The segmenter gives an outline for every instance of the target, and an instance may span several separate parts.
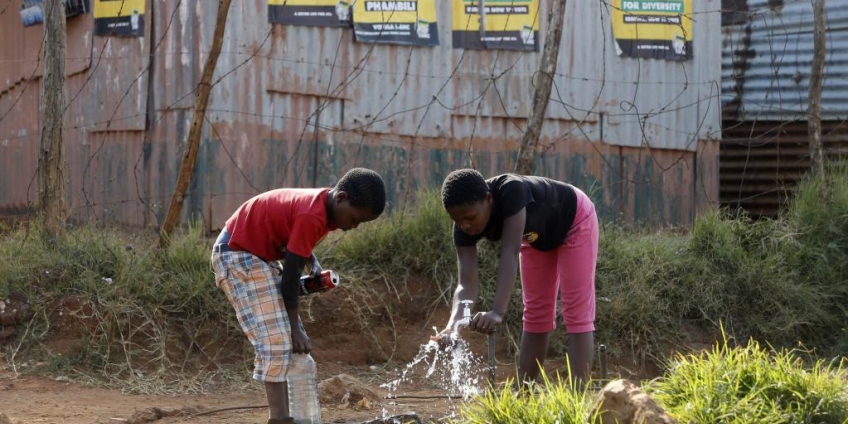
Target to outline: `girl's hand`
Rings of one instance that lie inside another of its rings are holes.
[[[447,328],[435,336],[430,336],[430,340],[438,343],[439,347],[442,349],[446,349],[452,347],[454,344],[455,339],[453,329]]]
[[[501,323],[503,318],[500,314],[494,311],[490,311],[488,312],[478,312],[472,319],[469,328],[484,334],[489,334],[494,332]]]

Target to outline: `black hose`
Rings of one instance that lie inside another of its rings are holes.
[[[447,395],[388,395],[383,399],[451,399],[456,397]]]

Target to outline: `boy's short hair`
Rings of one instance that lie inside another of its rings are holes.
[[[475,203],[484,199],[489,192],[489,187],[484,177],[477,171],[473,169],[460,169],[452,172],[446,177],[443,183],[441,192],[443,205],[446,209],[449,208],[463,206]]]
[[[378,216],[384,211],[386,203],[386,191],[383,179],[379,174],[372,170],[364,168],[354,168],[347,171],[336,184],[335,188],[339,191],[344,191],[347,195],[350,202],[354,207],[367,210]]]

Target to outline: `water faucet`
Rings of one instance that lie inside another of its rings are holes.
[[[455,322],[453,329],[455,333],[460,327],[469,325],[471,321],[471,306],[474,302],[471,300],[462,300],[461,302],[463,309],[463,318]]]

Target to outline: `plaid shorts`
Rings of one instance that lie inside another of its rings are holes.
[[[242,251],[226,251],[212,253],[211,262],[216,278],[216,285],[223,290],[236,312],[239,324],[255,349],[254,371],[253,379],[263,382],[284,382],[292,357],[291,326],[280,289],[280,274],[267,263],[251,253]]]

